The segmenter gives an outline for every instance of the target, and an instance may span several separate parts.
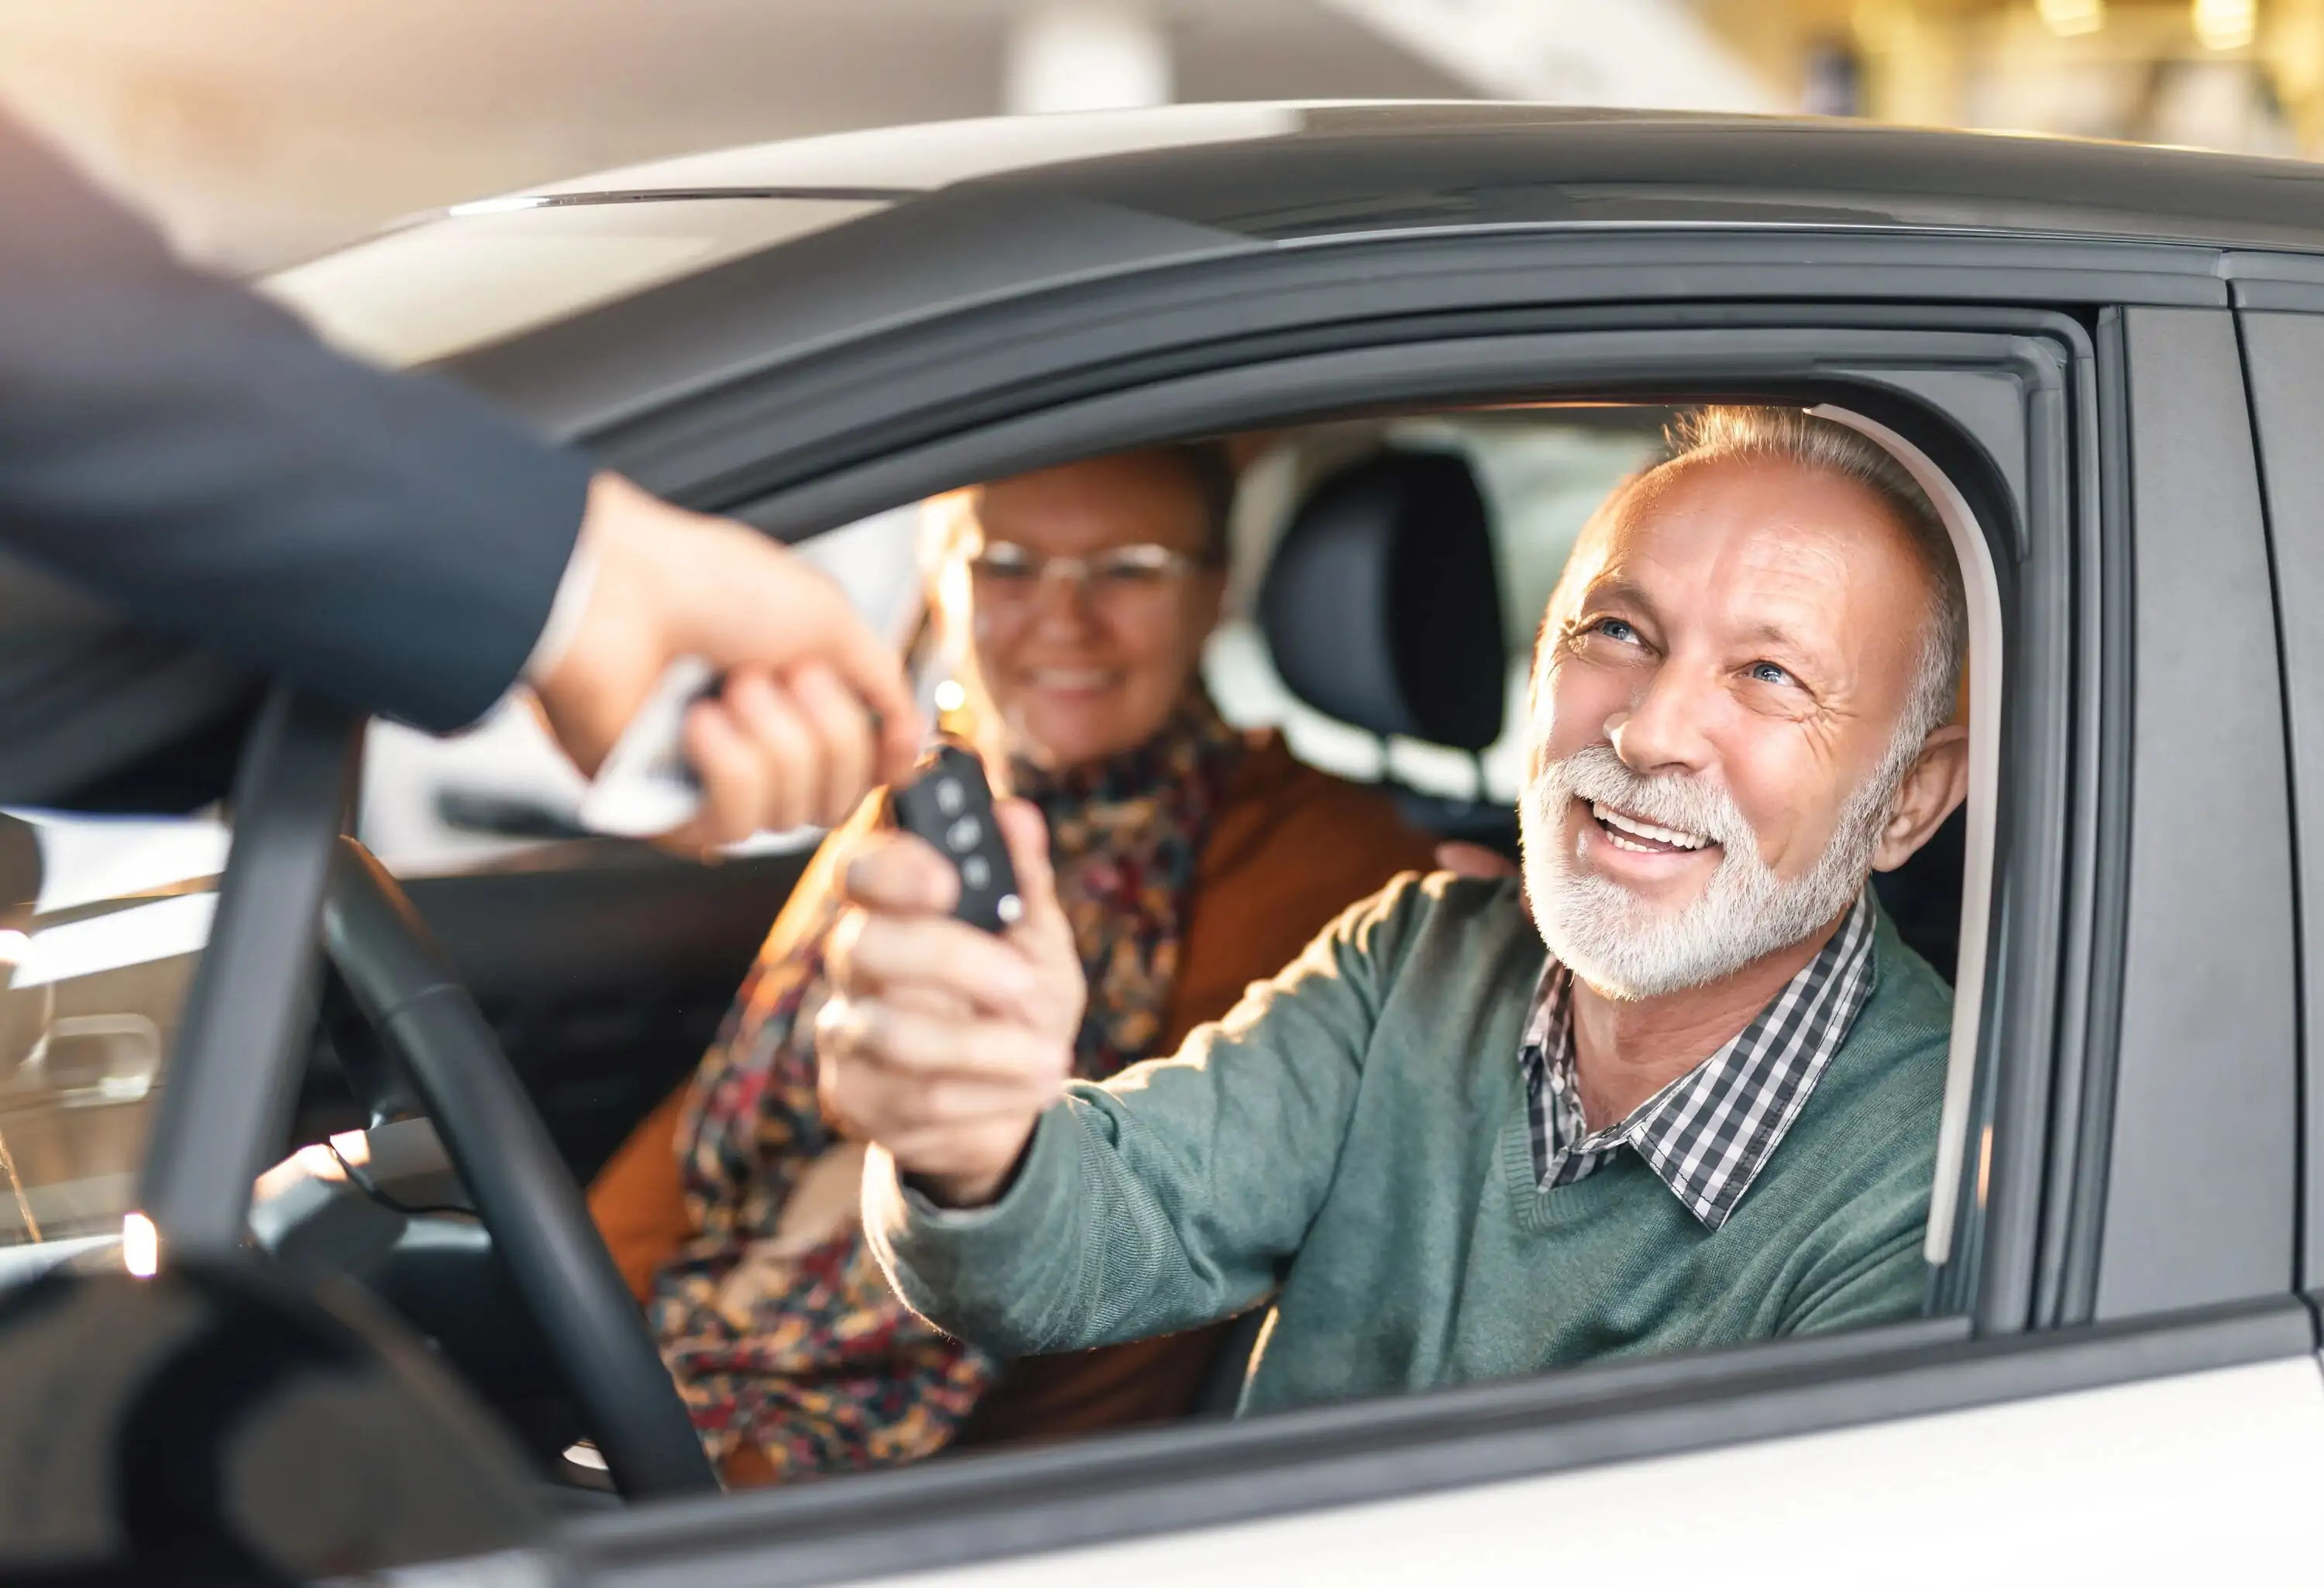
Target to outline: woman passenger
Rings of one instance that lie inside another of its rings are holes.
[[[1093,991],[1076,1048],[1076,1074],[1094,1080],[1176,1047],[1191,1027],[1225,1012],[1250,981],[1275,974],[1341,909],[1405,870],[1430,865],[1428,840],[1402,825],[1386,798],[1299,765],[1272,733],[1240,734],[1222,723],[1201,685],[1197,664],[1221,609],[1232,474],[1222,448],[1206,444],[1111,456],[992,483],[932,502],[932,608],[987,759],[1047,815],[1057,877]],[[817,1110],[812,1030],[824,990],[821,947],[835,908],[828,840],[779,917],[722,1032],[693,1078],[641,1125],[592,1187],[592,1211],[650,1318],[706,1445],[731,1484],[758,1483],[917,1460],[952,1444],[1053,1435],[1168,1417],[1185,1410],[1217,1353],[1221,1329],[1010,1365],[931,1329],[889,1292],[855,1222],[862,1148],[835,1138]],[[849,826],[874,819],[876,799]]]

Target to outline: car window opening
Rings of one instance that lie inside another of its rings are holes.
[[[1729,654],[1742,617],[1718,587],[1757,577],[1748,517],[1767,470],[1801,466],[1761,436],[1657,474],[1693,409],[1617,403],[1476,407],[1294,426],[1091,458],[947,494],[816,538],[808,548],[914,653],[922,696],[1047,818],[1091,997],[1074,1068],[1092,1084],[1161,1057],[1296,957],[1354,965],[1355,934],[1443,933],[1443,901],[1516,890],[1522,805],[1541,754],[1566,764],[1561,806],[1537,829],[1641,887],[1721,874],[1726,923],[1814,907],[1794,857],[1835,844],[1847,789],[1822,789],[1831,819],[1799,824],[1729,755],[1768,754],[1853,680],[1817,612],[1872,610],[1848,591],[1784,604],[1770,583],[1762,650]],[[1314,1306],[1313,1242],[1440,1239],[1402,1221],[1425,1191],[1390,1173],[1378,1205],[1331,1209],[1331,1197],[1203,1214],[1240,1232],[1239,1268],[1169,1280],[1157,1329],[1086,1297],[1054,1342],[1008,1319],[978,1334],[1007,1297],[930,1295],[953,1235],[918,1192],[858,1219],[865,1153],[826,1116],[816,1086],[816,1014],[834,995],[819,942],[838,910],[829,870],[803,857],[846,831],[774,841],[807,866],[706,1055],[628,1104],[626,1142],[595,1175],[591,1205],[729,1485],[761,1485],[1021,1441],[1335,1398],[1329,1329],[1270,1373],[1259,1337],[1274,1307]],[[1618,899],[1558,927],[1615,1004],[1563,987],[1502,989],[1530,1018],[1487,1022],[1511,1114],[1444,1172],[1510,1176],[1502,1241],[1526,1242],[1582,1208],[1616,1230],[1603,1260],[1640,1265],[1646,1309],[1597,1353],[1631,1354],[1919,1316],[1922,1271],[1854,1288],[1803,1270],[1738,1312],[1703,1304],[1715,1278],[1690,1254],[1744,1242],[1794,1188],[1780,1166],[1820,1141],[1817,1096],[1922,1114],[1908,1193],[1851,1157],[1875,1218],[1911,1218],[1933,1264],[1951,1251],[1975,1057],[1997,773],[2000,600],[1990,553],[1960,493],[1907,439],[1837,406],[1780,420],[1864,473],[1820,497],[1836,525],[1917,503],[1960,586],[1963,679],[1926,730],[1966,735],[1958,810],[1939,792],[1908,849],[1752,1002],[1811,1010],[1824,1027],[1738,1018],[1715,1044],[1729,1091],[1803,1099],[1754,1145],[1687,1066],[1640,1095],[1602,1091],[1571,1055],[1627,1020],[1624,1009],[1730,973],[1703,943],[1665,931],[1651,953],[1622,953]],[[462,778],[528,798],[513,719],[438,752],[374,729],[364,830],[407,872],[465,866],[443,790]],[[1542,741],[1540,636],[1556,662],[1594,679],[1571,709],[1624,718],[1622,754],[1595,729],[1572,746]],[[1908,1030],[1917,1086],[1882,1090],[1848,1038],[1865,1008]],[[1671,573],[1681,542],[1647,528],[1658,503],[1734,543],[1717,580]],[[1403,872],[1450,865],[1472,880],[1392,891],[1330,946],[1333,919]],[[1425,1288],[1467,1279],[1419,1272],[1364,1327],[1427,1332]],[[1280,1055],[1215,1036],[1199,1039],[1193,1068],[1278,1064]],[[1523,918],[1462,950],[1489,959],[1542,947]],[[1637,573],[1570,579],[1577,548]],[[1877,966],[1926,962],[1919,991],[1899,995]],[[1021,1170],[1047,1196],[1049,1153],[1038,1135]],[[1315,1123],[1273,1114],[1286,1154]],[[586,1429],[535,1430],[563,1454]],[[1354,1389],[1406,1388],[1385,1368]],[[1169,1247],[1167,1219],[1137,1236]],[[1272,997],[1303,996],[1296,970]],[[1475,1352],[1448,1334],[1431,1351]]]

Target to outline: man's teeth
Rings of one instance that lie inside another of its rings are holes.
[[[1621,814],[1605,804],[1592,802],[1592,814],[1609,828],[1611,841],[1620,847],[1642,853],[1653,853],[1641,845],[1626,843],[1617,835],[1627,832],[1681,849],[1692,850],[1702,848],[1709,840],[1705,836],[1671,829]]]

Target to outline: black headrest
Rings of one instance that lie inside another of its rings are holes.
[[[1390,449],[1341,470],[1318,484],[1301,504],[1277,546],[1259,596],[1259,616],[1278,672],[1294,694],[1326,716],[1371,731],[1478,752],[1495,741],[1502,727],[1507,657],[1489,516],[1471,469],[1457,453]]]

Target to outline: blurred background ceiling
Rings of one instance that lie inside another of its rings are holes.
[[[230,269],[260,269],[317,253],[406,213],[604,166],[706,147],[872,125],[981,115],[1201,100],[1298,97],[1495,97],[1627,106],[1854,115],[1904,122],[2135,139],[2266,153],[2324,155],[2324,0],[0,0],[0,97],[162,217],[184,248]]]

